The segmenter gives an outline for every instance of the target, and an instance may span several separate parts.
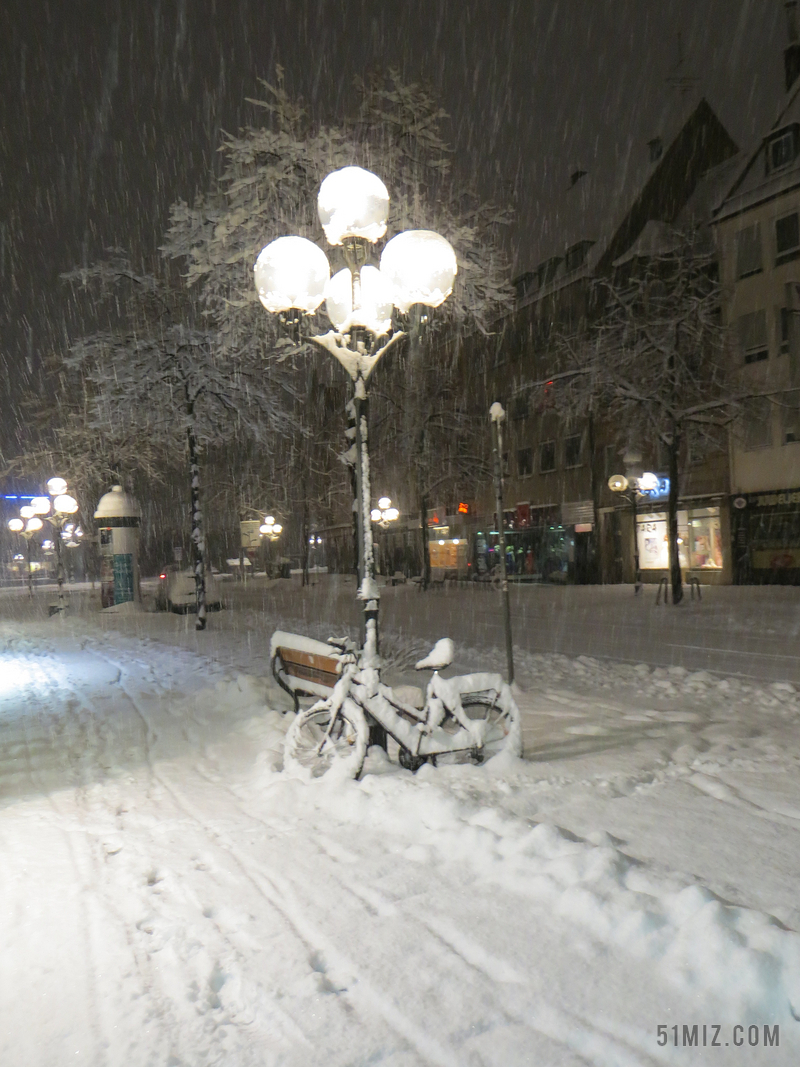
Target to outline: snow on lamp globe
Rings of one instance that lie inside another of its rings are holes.
[[[431,230],[414,230],[403,232],[392,238],[385,247],[381,256],[381,271],[393,285],[396,295],[395,303],[399,311],[406,314],[413,304],[421,304],[431,307],[439,307],[452,292],[457,270],[457,260],[453,248],[445,238]]]
[[[263,248],[256,261],[254,268],[255,285],[259,299],[264,307],[272,313],[284,313],[293,309],[310,315],[321,305],[330,276],[330,267],[325,253],[310,240],[296,236],[284,236],[273,241]]]
[[[382,180],[372,173],[360,167],[350,166],[330,173],[321,184],[317,201],[318,216],[329,244],[340,245],[348,238],[360,238],[372,244],[386,233],[389,202],[389,194]]]

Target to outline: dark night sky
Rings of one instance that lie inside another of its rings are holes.
[[[161,238],[169,204],[205,184],[221,128],[233,131],[256,114],[244,97],[259,96],[257,78],[274,79],[276,62],[284,65],[288,87],[304,95],[317,113],[334,115],[349,101],[353,73],[377,66],[397,65],[410,80],[421,76],[434,83],[451,118],[448,133],[463,173],[477,174],[485,195],[513,201],[518,220],[509,241],[519,271],[539,261],[558,222],[553,213],[574,167],[609,173],[630,153],[643,153],[676,89],[668,82],[682,51],[685,67],[740,146],[748,147],[774,117],[782,96],[783,3],[779,0],[398,0],[55,0],[0,0],[2,94],[0,98],[0,344],[0,391],[16,396],[25,384],[38,384],[40,362],[63,335],[65,293],[57,275],[112,244],[151,254]]]

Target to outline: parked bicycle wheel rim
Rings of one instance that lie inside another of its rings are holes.
[[[361,772],[367,748],[369,730],[363,712],[354,702],[348,699],[338,713],[330,736],[325,739],[331,720],[331,706],[327,700],[299,713],[287,732],[284,749],[284,769],[307,778],[319,778],[329,775],[334,778],[357,779]]]
[[[518,757],[522,755],[521,725],[519,711],[507,685],[498,693],[461,693],[462,709],[471,720],[478,720],[484,722],[483,745],[477,754],[477,762],[483,762],[504,751]]]

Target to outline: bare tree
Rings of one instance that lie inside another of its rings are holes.
[[[731,377],[725,330],[720,321],[721,293],[712,254],[699,250],[696,237],[680,235],[671,251],[627,264],[613,278],[598,281],[594,295],[599,313],[595,323],[578,334],[559,338],[558,385],[554,401],[561,416],[600,418],[616,426],[619,445],[662,445],[667,454],[669,478],[668,517],[669,570],[673,604],[679,604],[683,595],[678,545],[678,507],[681,473],[688,455],[695,459],[724,445],[726,431],[741,404]]]
[[[66,276],[96,303],[103,297],[111,299],[107,325],[73,341],[64,362],[65,371],[82,381],[88,396],[87,428],[107,436],[135,438],[145,436],[159,444],[164,451],[187,456],[191,509],[191,541],[197,600],[197,629],[206,627],[205,575],[207,569],[201,496],[200,459],[207,446],[234,440],[239,435],[265,439],[271,430],[287,428],[288,423],[282,402],[288,387],[255,360],[228,351],[221,355],[218,331],[198,316],[183,292],[171,285],[166,278],[135,271],[125,257],[116,251],[109,259]]]

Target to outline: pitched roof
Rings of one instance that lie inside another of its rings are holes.
[[[518,288],[522,300],[555,289],[597,269],[608,269],[634,245],[650,221],[685,227],[707,219],[724,186],[732,180],[731,170],[738,148],[704,97],[677,110],[666,100],[658,128],[663,131],[660,156],[651,159],[644,144],[629,138],[623,153],[603,168],[593,168],[579,177],[555,199],[548,213],[539,250],[548,250],[536,269],[520,276]],[[564,258],[568,249],[589,248],[584,260],[568,271]],[[652,226],[644,240],[655,239]]]
[[[788,165],[770,173],[766,172],[764,152],[765,145],[777,132],[800,122],[800,78],[787,94],[776,119],[758,145],[745,158],[744,164],[735,179],[718,202],[714,214],[714,222],[728,218],[790,189],[800,185],[800,154]]]

